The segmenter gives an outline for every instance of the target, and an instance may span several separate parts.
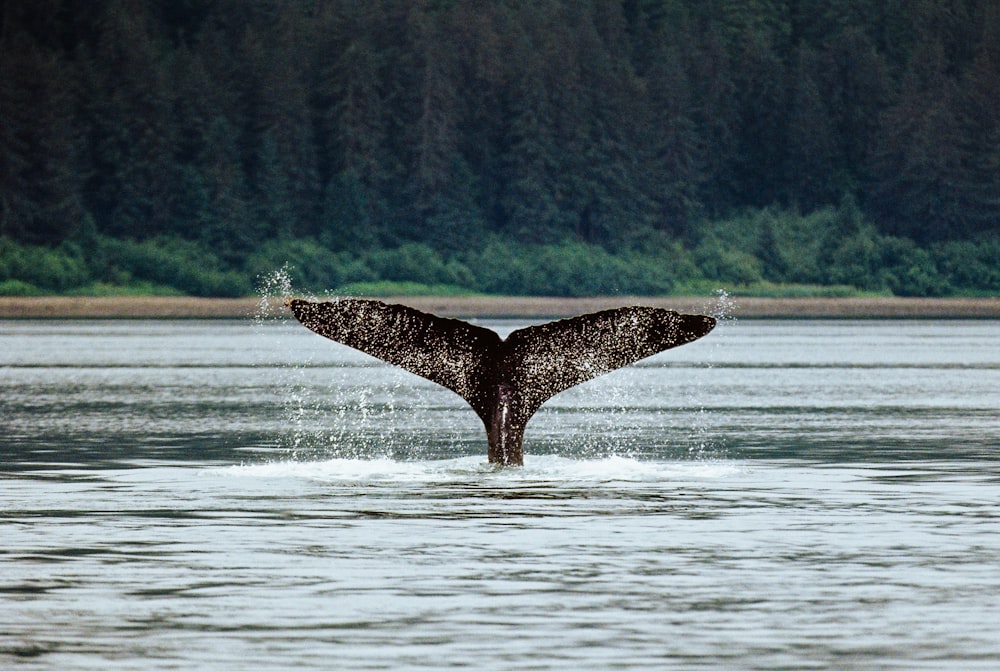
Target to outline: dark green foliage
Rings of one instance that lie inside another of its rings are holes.
[[[883,281],[895,295],[908,296],[919,296],[940,295],[945,290],[933,259],[927,251],[916,247],[912,240],[889,237],[883,240],[880,251],[881,257],[878,264],[883,270]]]
[[[880,263],[880,238],[872,227],[865,227],[847,235],[834,246],[830,248],[825,256],[827,263],[827,276],[833,284],[851,284],[865,290],[877,290],[883,288],[885,283]]]
[[[250,294],[252,287],[242,273],[222,270],[223,265],[219,258],[196,243],[175,238],[157,238],[141,243],[125,240],[102,238],[96,244],[93,256],[86,261],[94,280],[121,284],[136,280],[174,287],[184,293],[197,296],[238,296]]]
[[[427,245],[410,243],[394,249],[374,250],[362,256],[377,278],[393,281],[409,281],[427,284],[446,284],[466,286],[470,285],[472,277],[467,268],[458,263],[449,263],[440,255]]]
[[[560,296],[579,296],[629,294],[662,294],[670,292],[681,273],[692,268],[680,248],[662,256],[632,252],[620,255],[612,255],[599,246],[568,242],[552,245],[527,246],[494,239],[480,250],[466,255],[465,260],[474,278],[473,287],[485,293],[510,294],[546,294]]]
[[[250,255],[245,264],[246,273],[258,283],[275,271],[285,269],[292,281],[294,286],[316,290],[338,286],[348,281],[363,281],[377,278],[362,262],[351,259],[350,254],[334,252],[312,239],[284,239],[265,243],[261,248]]]
[[[762,264],[759,259],[748,253],[735,248],[725,247],[713,239],[699,246],[695,253],[696,262],[703,275],[714,279],[727,286],[752,284],[763,280]]]
[[[40,246],[19,244],[9,239],[0,237],[0,282],[10,282],[6,288],[23,295],[32,291],[26,285],[49,292],[63,292],[86,283],[90,278],[87,263],[79,247],[67,242],[54,249]]]
[[[402,296],[463,296],[478,295],[477,292],[453,285],[426,284],[414,282],[379,281],[371,282],[354,282],[339,286],[336,293],[346,296],[366,296],[379,297]]]
[[[0,164],[0,233],[27,242],[58,242],[71,234],[81,214],[81,178],[73,168],[80,148],[73,113],[72,82],[76,72],[72,64],[60,63],[29,37],[3,25],[0,29]],[[16,11],[6,3],[0,11],[6,14],[0,21],[9,20]]]
[[[0,280],[0,296],[37,296],[46,294],[45,291],[25,281],[14,279],[9,279],[5,280]]]
[[[358,253],[332,251],[311,238],[269,241],[249,257],[243,267],[229,269],[221,258],[206,252],[194,242],[159,237],[143,242],[119,240],[90,233],[88,223],[81,224],[81,234],[53,249],[0,238],[0,295],[32,295],[42,293],[109,295],[129,293],[243,296],[281,270],[287,273],[296,292],[372,294],[411,294],[422,291],[440,295],[467,293],[574,296],[609,295],[658,295],[678,292],[704,294],[721,287],[742,295],[795,296],[846,296],[861,292],[914,296],[983,295],[1000,291],[1000,242],[993,240],[947,242],[923,249],[908,239],[881,235],[861,216],[850,198],[838,208],[827,208],[805,216],[784,209],[756,210],[732,219],[699,226],[706,234],[693,250],[660,233],[632,240],[632,246],[613,254],[600,246],[571,241],[534,246],[495,236],[462,253],[441,252],[421,243],[409,243],[393,248],[374,248]]]
[[[466,286],[477,290],[565,294],[669,291],[680,283],[843,285],[921,295],[996,290],[991,241],[1000,235],[1000,17],[995,0],[885,1],[683,0],[488,2],[221,0],[108,0],[96,3],[39,0],[0,3],[0,236],[37,256],[38,269],[5,260],[6,277],[48,291],[70,291],[89,282],[148,282],[198,294],[246,292],[254,277],[290,262],[295,280],[318,288],[378,280]]]
[[[951,288],[966,292],[992,292],[995,296],[1000,290],[1000,240],[995,238],[976,241],[959,241],[943,243],[932,248],[931,252],[937,263],[938,270],[946,279]]]

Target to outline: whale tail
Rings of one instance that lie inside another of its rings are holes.
[[[715,328],[715,319],[709,316],[681,314],[670,310],[638,306],[611,309],[515,330],[504,340],[494,331],[458,320],[425,313],[406,306],[386,304],[376,300],[346,298],[327,302],[313,302],[294,298],[288,304],[296,318],[310,330],[423,377],[452,390],[468,402],[483,421],[490,441],[489,461],[519,466],[523,461],[521,438],[526,423],[544,402],[561,391],[667,349],[696,340]]]

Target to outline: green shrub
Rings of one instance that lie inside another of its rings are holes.
[[[529,246],[494,238],[464,260],[473,275],[475,288],[485,293],[519,295],[591,296],[596,295],[645,294],[662,294],[671,292],[676,279],[678,265],[692,265],[678,246],[665,248],[669,252],[659,256],[629,250],[616,256],[599,246],[569,240],[559,244]]]
[[[66,295],[81,296],[180,296],[185,294],[173,287],[155,284],[145,281],[133,281],[128,283],[115,283],[95,282],[68,291]]]
[[[786,211],[776,214],[772,223],[763,230],[771,236],[774,259],[770,259],[761,251],[757,253],[764,261],[763,275],[768,279],[777,282],[811,284],[823,282],[825,273],[822,260],[824,249],[836,238],[846,233],[838,225],[838,212],[831,207],[805,215]]]
[[[886,288],[886,283],[880,269],[881,257],[881,241],[873,227],[865,227],[830,247],[824,255],[826,270],[824,279],[827,284],[848,284],[867,290],[878,290]]]
[[[948,294],[949,288],[945,279],[939,272],[930,252],[920,248],[910,239],[889,237],[883,238],[880,253],[880,264],[886,285],[897,296],[938,296]]]
[[[90,272],[80,249],[71,243],[64,243],[55,248],[21,244],[5,238],[0,238],[0,280],[18,280],[34,286],[44,292],[60,292],[84,284],[90,280]]]
[[[413,282],[374,281],[376,282],[359,282],[347,284],[338,288],[336,294],[350,296],[460,296],[477,295],[477,293],[468,289],[452,285],[429,285]]]
[[[364,255],[364,260],[377,278],[397,282],[413,282],[430,285],[438,284],[467,285],[473,281],[472,274],[463,264],[456,260],[447,260],[439,253],[427,245],[415,243],[408,243],[395,248],[373,250]]]
[[[924,249],[909,239],[882,236],[849,197],[840,204],[803,215],[793,209],[764,208],[693,226],[694,236],[688,247],[653,227],[642,227],[618,241],[613,250],[575,240],[533,245],[494,235],[475,243],[434,246],[412,242],[393,248],[362,247],[361,241],[337,252],[313,238],[271,240],[259,246],[235,267],[199,243],[171,236],[142,241],[105,238],[86,217],[77,235],[56,247],[26,245],[0,236],[0,290],[7,295],[58,293],[114,295],[180,293],[204,296],[235,296],[251,294],[253,284],[285,268],[297,290],[318,292],[336,290],[370,294],[429,293],[448,295],[464,291],[497,294],[570,296],[685,293],[706,294],[706,289],[724,287],[744,295],[850,295],[854,292],[922,296],[995,294],[1000,291],[1000,240],[988,239],[942,242]]]
[[[756,256],[740,249],[728,246],[722,240],[711,239],[701,243],[694,251],[695,260],[701,272],[706,278],[728,284],[748,284],[763,281],[763,264]]]
[[[618,288],[608,270],[609,261],[606,253],[595,250],[589,253],[588,245],[565,243],[561,245],[544,245],[531,248],[526,255],[532,271],[533,284],[528,286],[528,292],[533,294],[546,293],[556,296],[579,296],[600,293],[614,294]]]
[[[926,266],[918,264],[924,271],[922,280],[917,271],[907,273],[897,268],[893,273],[886,273],[884,255],[892,253],[873,225],[866,223],[855,201],[848,196],[836,207],[826,207],[804,215],[789,209],[767,208],[751,211],[724,220],[699,223],[695,257],[702,272],[712,280],[747,286],[767,282],[777,285],[826,285],[855,286],[868,291],[882,291],[892,285],[903,291],[939,291],[940,287],[933,287],[933,275]]]
[[[224,266],[220,259],[194,242],[175,238],[157,238],[142,242],[103,238],[98,246],[99,259],[94,260],[99,267],[97,279],[120,284],[124,281],[143,280],[160,285],[171,286],[186,294],[198,296],[222,296],[233,297],[251,294],[251,285],[244,274],[220,269]]]
[[[783,283],[775,283],[764,281],[754,284],[727,288],[729,293],[736,296],[779,298],[819,297],[832,298],[844,298],[875,295],[889,295],[889,291],[863,291],[854,286],[846,285],[826,285]]]
[[[363,263],[353,259],[347,252],[335,253],[309,237],[303,239],[277,240],[266,243],[249,257],[244,265],[248,276],[258,278],[266,277],[277,271],[284,269],[289,275],[293,285],[301,289],[320,291],[334,288],[347,281],[363,281],[375,279],[375,275]]]
[[[34,296],[43,295],[45,292],[30,283],[16,279],[7,279],[0,281],[0,296]]]
[[[525,249],[515,243],[497,238],[492,238],[484,244],[469,252],[463,257],[464,265],[469,268],[473,276],[472,287],[479,291],[492,294],[523,295],[530,294],[529,288],[536,284],[531,265],[525,258]]]
[[[942,243],[930,249],[938,269],[952,287],[967,292],[980,292],[987,293],[1000,291],[1000,240],[966,240]]]

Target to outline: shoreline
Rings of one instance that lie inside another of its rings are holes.
[[[90,297],[44,296],[40,297],[0,297],[0,319],[88,319],[253,318],[265,310],[265,317],[285,318],[292,316],[279,298],[269,298],[265,306],[260,298],[128,297]],[[737,318],[796,319],[1000,319],[1000,298],[913,298],[891,297],[857,298],[764,298],[728,297],[726,315]],[[665,297],[619,296],[584,298],[481,296],[436,297],[430,296],[386,296],[379,299],[389,303],[402,303],[420,310],[446,316],[465,318],[558,318],[627,305],[640,304],[692,313],[715,312],[719,301],[714,297]]]

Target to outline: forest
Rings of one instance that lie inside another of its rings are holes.
[[[1000,5],[994,0],[80,0],[0,0],[0,294],[77,293],[172,293],[212,296],[246,295],[269,273],[286,266],[299,288],[360,293],[457,292],[570,295],[686,293],[721,287],[744,293],[995,295],[1000,291]]]

